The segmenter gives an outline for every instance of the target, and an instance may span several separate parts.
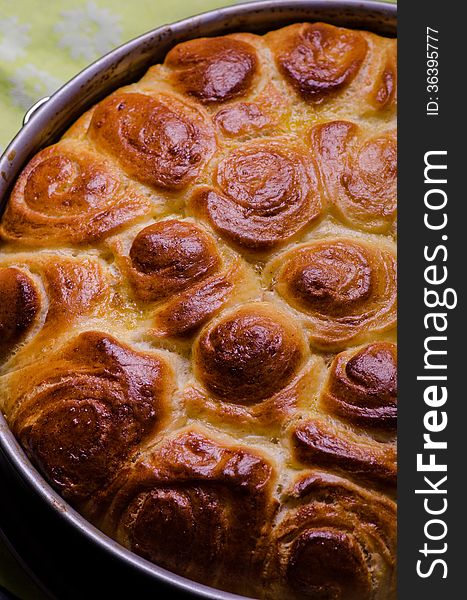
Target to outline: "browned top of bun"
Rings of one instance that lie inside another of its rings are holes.
[[[303,149],[295,147],[290,140],[284,138],[247,142],[231,151],[217,166],[213,188],[197,191],[192,201],[195,214],[206,217],[213,228],[235,244],[248,250],[269,250],[283,244],[319,217],[322,211],[322,202],[317,189],[317,180],[312,158],[307,156]]]
[[[17,379],[11,415],[13,429],[30,454],[67,498],[76,499],[86,498],[110,482],[123,463],[146,441],[158,431],[167,419],[171,393],[173,386],[170,368],[161,356],[136,353],[113,338],[97,332],[86,332],[74,339],[55,356],[25,368],[21,375],[29,374],[27,382]]]
[[[381,233],[389,232],[394,223],[396,214],[397,152],[395,130],[386,131],[382,134],[365,134],[358,125],[345,121],[331,121],[312,127],[310,134],[310,140],[318,161],[326,196],[336,215],[351,226],[355,226],[366,231]]]
[[[257,582],[251,582],[262,561],[264,553],[262,532],[267,529],[275,507],[275,502],[271,493],[275,479],[274,467],[265,456],[255,450],[218,441],[206,432],[186,428],[150,452],[129,472],[107,509],[109,499],[104,498],[96,508],[104,529],[117,534],[119,540],[143,556],[171,570],[178,570],[182,560],[188,576],[207,583],[211,582],[213,577],[228,581],[230,589],[240,591],[252,584],[259,587]],[[161,544],[161,539],[167,539],[167,544]]]
[[[56,143],[33,156],[16,181],[0,224],[0,407],[30,459],[56,489],[89,520],[128,549],[172,571],[211,586],[263,600],[395,600],[397,359],[396,334],[396,135],[397,71],[396,40],[322,23],[299,23],[262,35],[243,33],[189,40],[172,48],[162,64],[152,66],[141,80],[117,90],[89,110]]]
[[[258,60],[255,49],[247,43],[238,39],[225,37],[195,39],[178,45],[168,53],[164,64],[173,71],[172,78],[175,87],[194,97],[203,103],[226,101],[244,94],[250,88],[254,76],[258,68]]]
[[[394,430],[396,426],[397,410],[397,350],[395,344],[384,342],[377,342],[358,349],[341,353],[336,356],[331,366],[327,383],[322,392],[322,402],[328,411],[346,420],[365,426]]]
[[[18,343],[22,341],[27,333],[31,329],[40,310],[40,299],[35,282],[32,278],[15,267],[0,268],[0,293],[2,301],[0,305],[0,354],[2,358],[10,352]]]
[[[267,561],[267,573],[273,582],[274,593],[279,597],[298,599],[307,598],[340,598],[348,600],[360,600],[364,598],[375,598],[379,600],[396,597],[394,575],[396,543],[395,534],[395,503],[381,494],[354,484],[347,479],[323,471],[311,470],[296,477],[286,491],[272,532]],[[377,580],[373,560],[377,557]]]
[[[142,183],[168,190],[178,190],[187,186],[199,173],[204,164],[212,153],[214,144],[213,134],[200,111],[167,94],[153,97],[148,94],[118,92],[97,106],[93,115],[89,130],[90,137],[98,147],[116,159],[126,173]]]
[[[367,42],[360,32],[334,27],[324,23],[294,25],[275,33],[273,40],[274,46],[273,51],[280,70],[288,82],[292,84],[303,97],[312,102],[321,102],[329,95],[343,89],[351,82],[362,65],[368,49]]]
[[[124,224],[149,213],[149,201],[137,185],[125,178],[118,168],[84,144],[62,141],[57,144],[39,152],[24,169],[16,184],[5,212],[0,229],[0,239],[7,241],[18,241],[19,246],[48,246],[92,243],[122,228]]]

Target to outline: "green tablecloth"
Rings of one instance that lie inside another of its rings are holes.
[[[92,61],[124,42],[160,25],[217,7],[233,4],[232,0],[21,0],[0,0],[0,154],[21,126],[24,113],[36,100],[51,93]],[[23,600],[41,600],[42,596],[0,542],[0,584],[12,590]]]

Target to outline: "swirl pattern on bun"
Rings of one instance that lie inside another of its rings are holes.
[[[318,395],[323,375],[324,367],[323,360],[317,356],[311,356],[300,370],[292,378],[289,383],[279,382],[275,390],[271,390],[269,397],[253,403],[239,403],[235,394],[228,398],[215,396],[197,382],[193,382],[185,389],[182,400],[189,416],[198,419],[202,419],[218,427],[227,428],[233,433],[245,435],[247,433],[268,435],[274,443],[278,443],[283,430],[300,410],[308,408],[311,400]]]
[[[133,350],[107,335],[97,332],[86,332],[74,339],[51,360],[46,359],[34,365],[14,378],[17,387],[11,422],[13,430],[29,455],[53,484],[67,498],[75,502],[85,500],[109,483],[139,446],[160,430],[167,418],[173,377],[170,366],[158,354],[146,355]]]
[[[396,549],[395,503],[379,493],[367,490],[341,477],[320,471],[312,471],[299,476],[284,496],[277,521],[272,533],[268,556],[265,580],[272,597],[296,599],[308,598],[354,600],[372,598],[379,600],[395,597],[396,579],[394,554]]]
[[[395,489],[397,473],[396,454],[396,449],[393,443],[377,442],[364,436],[353,435],[350,431],[318,419],[311,419],[302,422],[291,428],[291,439],[293,455],[298,462],[310,466],[317,466],[330,469],[341,473],[350,475],[365,482],[388,489]]]
[[[130,249],[128,274],[136,295],[143,300],[152,301],[163,299],[183,291],[188,287],[214,273],[220,267],[220,259],[215,241],[197,225],[190,222],[171,219],[158,222],[141,230],[135,238]]]
[[[192,201],[195,213],[206,217],[215,230],[240,247],[253,251],[264,251],[272,249],[287,241],[320,216],[322,209],[322,202],[318,191],[316,174],[313,161],[305,159],[305,153],[299,147],[293,148],[287,139],[281,140],[276,138],[268,141],[255,141],[249,142],[230,152],[218,165],[215,179],[217,186],[211,189],[202,190],[196,193]]]
[[[158,222],[139,231],[131,245],[128,256],[120,255],[123,269],[127,276],[132,292],[137,299],[152,306],[154,326],[150,334],[162,338],[185,338],[193,335],[207,320],[215,315],[229,300],[235,288],[248,290],[252,275],[239,258],[221,254],[215,239],[202,227],[191,221],[170,218]]]
[[[15,186],[0,226],[0,240],[16,241],[24,245],[46,246],[66,243],[83,244],[101,240],[124,225],[149,212],[149,200],[128,181],[107,161],[86,147],[77,147],[67,141],[63,141],[40,152],[31,160],[22,173]]]
[[[140,93],[119,93],[115,94],[104,100],[96,107],[89,129],[91,138],[99,147],[116,159],[127,174],[142,183],[165,190],[171,191],[183,189],[196,178],[215,149],[215,140],[212,130],[200,111],[176,98],[161,94],[156,97]]]
[[[387,111],[392,110],[396,107],[397,101],[397,48],[395,40],[387,40],[387,47],[381,51],[380,61],[377,74],[374,78],[373,86],[371,88],[369,96],[370,104],[378,111]]]
[[[359,32],[333,26],[323,23],[306,24],[292,25],[269,35],[271,40],[279,69],[288,82],[295,88],[300,95],[308,101],[315,103],[323,102],[327,97],[344,89],[350,84],[360,68],[367,54],[367,43],[363,35]]]
[[[215,113],[213,118],[218,131],[229,140],[245,140],[267,135],[275,135],[287,132],[287,120],[290,116],[291,99],[284,97],[275,83],[268,83],[261,91],[249,101],[240,101],[228,103]]]
[[[289,383],[302,364],[305,353],[305,344],[299,328],[290,322],[287,314],[266,303],[251,303],[221,317],[218,322],[202,331],[193,349],[193,359],[195,374],[210,392],[223,399],[246,405],[257,403],[271,396]]]
[[[106,307],[106,301],[109,293],[110,277],[100,262],[94,258],[77,259],[59,254],[39,253],[31,257],[23,255],[17,267],[11,265],[12,260],[7,257],[0,261],[0,293],[6,302],[0,312],[0,329],[3,333],[1,340],[6,350],[12,351],[17,345],[15,354],[9,358],[8,366],[12,368],[35,360],[46,352],[56,338],[80,322],[92,316],[98,316]]]
[[[396,214],[397,176],[397,142],[394,130],[369,137],[363,133],[358,125],[345,121],[331,121],[312,128],[310,137],[312,152],[318,163],[327,199],[338,217],[349,226],[377,233],[385,233],[393,226]]]
[[[227,271],[207,278],[188,289],[155,312],[154,327],[151,334],[161,337],[184,337],[192,335],[221,309],[228,301],[236,285],[241,283],[243,272],[236,273],[236,268],[241,269],[239,264],[233,263]]]
[[[395,430],[397,417],[397,352],[395,344],[384,342],[377,342],[355,350],[344,352],[336,356],[330,368],[329,377],[321,395],[321,401],[324,408],[332,414],[363,427],[380,428],[390,432]]]
[[[231,36],[226,37],[200,38],[179,44],[169,52],[164,63],[172,72],[171,79],[176,88],[204,103],[210,103],[223,102],[242,95],[250,88],[258,68],[258,61],[255,49],[249,43]]]
[[[186,429],[157,447],[135,465],[124,484],[115,495],[109,510],[105,511],[104,528],[124,545],[146,558],[164,567],[202,582],[223,581],[225,586],[232,591],[241,591],[259,569],[262,550],[261,533],[267,529],[274,504],[270,493],[275,476],[272,464],[256,450],[219,442],[206,432],[192,429]]]
[[[280,264],[275,280],[275,288],[278,294],[302,314],[312,342],[316,347],[322,349],[337,350],[366,339],[371,334],[386,331],[394,327],[396,319],[396,261],[391,251],[385,247],[379,247],[358,239],[342,238],[323,238],[294,249],[274,260],[273,267]]]

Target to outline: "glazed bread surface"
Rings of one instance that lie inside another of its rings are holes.
[[[12,430],[35,465],[62,496],[103,531],[134,552],[167,569],[208,585],[263,600],[395,600],[397,359],[396,354],[396,40],[321,23],[299,23],[261,36],[245,33],[187,41],[170,50],[163,64],[152,66],[141,80],[118,90],[85,113],[57,143],[36,153],[18,178],[0,223],[0,403]]]

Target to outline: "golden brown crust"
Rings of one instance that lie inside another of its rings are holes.
[[[317,466],[344,473],[361,480],[389,488],[394,488],[396,484],[397,471],[396,458],[396,450],[393,444],[370,441],[363,437],[359,438],[353,436],[343,428],[338,428],[328,423],[316,419],[302,422],[291,430],[291,439],[293,456],[299,463],[310,466]]]
[[[104,301],[109,292],[109,279],[103,268],[98,261],[90,259],[75,260],[58,257],[48,257],[43,260],[37,259],[30,264],[34,267],[41,270],[49,303],[45,326],[53,326],[56,334],[60,329],[69,327],[72,321],[88,311],[100,301]]]
[[[153,318],[153,326],[148,334],[160,339],[175,338],[181,341],[190,339],[211,318],[233,299],[235,289],[238,297],[242,297],[242,289],[246,299],[256,288],[256,283],[248,267],[230,251],[220,247],[214,238],[201,226],[192,221],[168,218],[137,232],[126,255],[125,243],[117,241],[114,246],[119,264],[129,283],[129,290],[144,310],[150,308]]]
[[[390,431],[394,431],[396,427],[397,413],[397,350],[395,344],[384,342],[377,342],[363,347],[355,351],[344,352],[336,356],[330,368],[328,380],[321,396],[321,401],[325,410],[343,419],[362,426],[378,428]]]
[[[354,123],[343,121],[331,121],[314,127],[311,131],[310,136],[312,153],[318,163],[328,201],[333,208],[337,216],[350,226],[372,232],[385,233],[393,226],[396,215],[397,171],[397,142],[394,130],[370,137],[364,135],[360,127]]]
[[[0,295],[1,299],[0,310],[0,358],[2,359],[22,341],[33,325],[40,310],[40,296],[35,283],[32,278],[15,267],[0,268]]]
[[[313,398],[317,396],[323,375],[324,367],[322,359],[313,355],[298,373],[282,389],[279,384],[276,390],[271,392],[269,397],[254,403],[239,403],[235,394],[232,398],[225,398],[213,396],[196,381],[186,388],[182,399],[189,415],[194,418],[201,419],[230,430],[236,434],[261,434],[272,437],[273,443],[278,443],[283,430],[296,414],[298,410],[308,408]]]
[[[191,40],[178,45],[168,53],[164,64],[172,70],[171,80],[174,86],[203,103],[209,103],[222,102],[243,95],[250,87],[255,74],[258,68],[258,62],[255,49],[244,41],[230,37],[217,37]]]
[[[182,291],[215,272],[220,267],[220,259],[215,242],[198,226],[190,222],[171,219],[162,221],[141,230],[135,238],[132,244],[129,255],[128,274],[133,288],[137,296],[143,300],[153,301],[169,297]]]
[[[3,283],[8,285],[2,291],[13,309],[22,311],[15,317],[19,328],[16,340],[6,334],[5,343],[20,344],[7,363],[6,368],[16,368],[35,360],[53,347],[61,335],[65,334],[82,321],[87,322],[88,318],[104,313],[108,305],[111,278],[99,260],[91,257],[79,259],[58,254],[39,253],[35,256],[21,255],[20,259],[14,260],[8,257],[0,261],[0,283],[2,272],[7,276]],[[11,272],[17,273],[17,294],[21,293],[22,298],[13,299]],[[13,321],[10,317],[7,329],[12,329]],[[19,268],[11,267],[10,264],[17,264]],[[34,308],[34,319],[30,313]],[[20,339],[19,332],[23,334]]]
[[[337,350],[365,339],[375,332],[385,331],[394,327],[396,320],[396,259],[389,249],[351,238],[323,238],[292,250],[274,261],[278,265],[275,288],[279,295],[302,314],[304,323],[308,329],[312,343],[321,349]]]
[[[3,280],[5,299],[10,301],[9,307],[5,305],[3,317],[5,330],[4,344],[10,344],[9,350],[16,350],[5,366],[12,369],[30,362],[45,353],[54,344],[56,339],[71,329],[78,323],[105,311],[108,300],[111,277],[101,263],[93,257],[78,259],[57,254],[38,253],[32,256],[23,255],[15,260],[7,257],[0,261],[0,288]],[[15,263],[19,268],[10,266]]]
[[[153,335],[160,337],[183,337],[192,335],[212,317],[216,314],[227,301],[235,286],[235,279],[234,268],[239,265],[234,264],[227,272],[214,275],[205,279],[179,295],[168,303],[155,313],[154,327],[151,331]]]
[[[37,154],[24,169],[14,188],[0,226],[0,240],[17,241],[22,245],[50,246],[70,243],[81,244],[97,241],[140,216],[148,213],[150,206],[148,199],[133,185],[126,180],[110,163],[85,146],[81,147],[65,142],[60,142]]]
[[[109,511],[104,518],[104,529],[126,546],[143,556],[171,570],[206,583],[222,581],[224,587],[233,591],[241,591],[250,586],[261,562],[263,547],[262,534],[267,531],[274,504],[270,494],[274,478],[274,468],[267,458],[256,451],[219,442],[204,432],[188,429],[159,445],[133,468],[122,486],[115,495]]]
[[[362,600],[368,598],[383,600],[395,597],[395,504],[380,494],[369,491],[350,482],[346,479],[321,471],[312,471],[299,476],[285,495],[277,523],[272,533],[267,562],[265,584],[271,588],[271,596],[283,599],[323,599]]]
[[[318,193],[316,175],[312,160],[306,160],[305,153],[298,147],[294,148],[287,139],[271,139],[264,141],[246,143],[229,153],[219,164],[216,171],[216,188],[198,191],[192,201],[195,213],[206,217],[212,226],[229,240],[248,250],[259,251],[269,250],[287,241],[320,215],[322,208],[322,202]]]
[[[295,325],[288,322],[288,315],[265,303],[254,303],[243,307],[225,316],[215,324],[202,331],[193,348],[193,364],[195,374],[210,392],[219,397],[240,404],[254,404],[271,396],[287,385],[300,368],[305,354],[305,345],[300,331]]]
[[[283,95],[275,83],[268,82],[263,89],[248,102],[244,101],[232,102],[221,108],[213,117],[214,122],[219,132],[229,140],[243,140],[263,135],[270,135],[287,132],[287,120],[290,116],[290,99]]]
[[[397,73],[396,40],[321,23],[300,23],[261,35],[246,33],[187,41],[173,47],[162,64],[152,66],[140,81],[115,91],[81,116],[56,144],[37,153],[19,176],[0,224],[0,408],[32,461],[59,492],[90,521],[126,547],[165,568],[211,586],[263,600],[395,600],[396,366],[396,133]]]
[[[128,175],[145,184],[168,190],[178,190],[187,186],[199,173],[201,169],[214,150],[215,144],[213,133],[202,115],[196,108],[184,103],[172,96],[160,95],[153,97],[147,94],[118,92],[99,104],[94,112],[89,130],[91,138],[97,145],[116,159]]]
[[[10,419],[13,431],[29,455],[66,498],[76,501],[85,499],[110,482],[125,462],[139,446],[160,430],[168,416],[169,396],[173,386],[170,368],[160,356],[137,353],[106,334],[88,332],[80,335],[50,360],[46,359],[28,369],[28,376],[20,370],[21,380],[14,378],[17,386]]]
[[[381,65],[378,74],[375,78],[374,85],[369,94],[369,99],[374,108],[379,111],[384,110],[394,109],[397,103],[397,48],[395,40],[388,40],[388,44],[386,50],[382,52],[381,61]]]
[[[358,32],[336,27],[323,23],[293,25],[276,32],[273,37],[274,51],[279,68],[286,79],[306,100],[316,103],[320,103],[330,95],[341,91],[352,81],[362,64],[367,52],[367,44],[365,38]]]

